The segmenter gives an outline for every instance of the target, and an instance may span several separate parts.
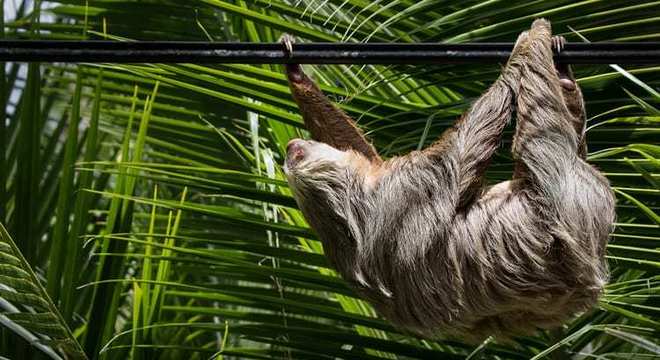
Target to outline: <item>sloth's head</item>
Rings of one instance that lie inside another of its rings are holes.
[[[322,197],[336,197],[343,193],[347,185],[352,182],[356,174],[353,168],[353,163],[358,155],[350,151],[342,151],[324,143],[310,140],[293,139],[287,144],[287,154],[284,169],[289,183],[293,190],[300,205],[304,207],[303,200]]]
[[[345,167],[349,165],[350,152],[342,151],[324,143],[311,140],[293,139],[287,145],[287,155],[285,165],[285,171],[289,177],[294,176],[310,176],[315,175],[312,173],[321,172],[317,175],[327,175],[327,172]]]
[[[373,167],[367,159],[361,154],[351,150],[343,151],[324,143],[311,140],[304,140],[296,139],[289,142],[287,149],[287,155],[284,168],[290,186],[301,209],[317,231],[333,223],[333,227],[338,227],[337,222],[343,222],[350,211],[351,204],[359,203],[372,184],[373,174]]]

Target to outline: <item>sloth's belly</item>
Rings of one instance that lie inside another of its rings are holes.
[[[487,200],[499,197],[505,197],[510,195],[521,185],[521,180],[509,180],[498,183],[487,188],[484,193],[480,196],[479,201],[487,201]]]
[[[502,182],[487,189],[474,206],[453,220],[447,233],[441,238],[434,238],[425,261],[403,263],[395,258],[388,265],[387,287],[393,294],[386,299],[374,290],[366,296],[382,314],[396,324],[412,331],[429,335],[436,332],[480,339],[493,333],[505,338],[509,334],[532,332],[537,327],[546,328],[555,326],[594,304],[607,278],[604,260],[598,248],[607,241],[607,232],[595,225],[591,228],[577,227],[570,220],[582,221],[576,218],[552,218],[554,212],[544,211],[536,200],[517,188],[521,182],[515,180]],[[421,238],[420,226],[410,226],[401,230],[397,245],[408,246]],[[607,218],[609,214],[599,213],[594,216]]]

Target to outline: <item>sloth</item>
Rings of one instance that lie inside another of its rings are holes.
[[[288,143],[284,168],[299,208],[322,242],[328,261],[362,298],[370,302],[381,315],[402,330],[428,337],[460,337],[467,341],[480,341],[489,336],[505,339],[543,329],[552,329],[595,304],[608,278],[605,248],[614,220],[614,196],[606,178],[586,162],[585,112],[582,94],[568,65],[554,64],[552,52],[562,50],[564,39],[552,36],[550,22],[540,18],[532,23],[531,29],[520,34],[500,76],[460,119],[428,148],[384,160],[347,115],[327,99],[316,84],[295,64],[287,65],[286,72],[293,95],[313,140],[294,139]],[[483,175],[514,109],[518,120],[511,149],[515,163],[512,179],[488,187]],[[291,49],[288,38],[282,41]]]

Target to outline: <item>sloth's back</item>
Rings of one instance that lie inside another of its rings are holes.
[[[604,251],[614,218],[614,200],[606,180],[589,166],[574,179],[569,179],[552,191],[562,193],[561,198],[554,199],[523,188],[514,183],[503,183],[488,191],[468,209],[456,216],[447,231],[435,235],[423,261],[414,262],[414,269],[395,258],[392,262],[392,299],[374,303],[384,315],[394,322],[410,330],[427,335],[450,334],[477,341],[489,335],[504,337],[528,333],[537,328],[551,328],[559,325],[579,312],[586,310],[595,304],[608,277]],[[405,223],[399,234],[420,234],[418,230],[405,228]],[[402,247],[414,241],[399,241]]]

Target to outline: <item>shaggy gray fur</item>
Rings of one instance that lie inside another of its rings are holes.
[[[604,251],[614,219],[614,198],[607,180],[584,160],[584,112],[579,87],[562,87],[559,77],[567,75],[554,65],[550,24],[544,20],[536,20],[529,31],[520,35],[512,55],[500,77],[463,117],[434,144],[425,150],[382,161],[359,139],[352,145],[333,144],[329,136],[347,137],[345,131],[357,131],[347,138],[362,137],[358,130],[346,127],[337,131],[332,122],[346,115],[336,108],[329,109],[327,100],[318,98],[320,90],[294,68],[289,68],[292,91],[303,113],[314,113],[314,106],[324,111],[304,117],[314,139],[322,138],[347,156],[341,161],[317,154],[298,161],[287,160],[286,171],[300,208],[322,241],[328,258],[343,277],[388,320],[405,329],[428,336],[447,334],[475,341],[490,335],[505,337],[556,326],[595,303],[608,277]],[[515,106],[517,110],[517,127],[512,151],[517,162],[513,180],[489,188],[482,186],[483,174],[500,141],[501,134]],[[313,141],[303,151],[320,152]]]

